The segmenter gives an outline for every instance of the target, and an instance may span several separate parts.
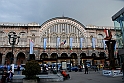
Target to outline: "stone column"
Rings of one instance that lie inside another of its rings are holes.
[[[16,59],[18,58],[14,57],[14,64],[16,64]]]
[[[80,65],[80,57],[78,55],[78,65]]]
[[[114,49],[116,42],[115,40],[109,40],[104,42],[106,43],[106,44],[108,48],[108,52],[109,56],[108,54],[109,60],[110,66],[109,64],[110,68],[110,69],[114,69],[115,67],[114,52]]]
[[[2,58],[2,65],[6,64],[5,63],[5,55],[3,55]]]

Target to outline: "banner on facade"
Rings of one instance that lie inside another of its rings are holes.
[[[96,39],[94,38],[92,38],[92,46],[95,50],[95,45]]]
[[[30,40],[30,54],[33,54],[33,47],[34,43],[33,40]]]
[[[72,51],[72,46],[73,38],[70,38],[70,48]]]
[[[55,47],[59,48],[60,42],[60,38],[58,36],[57,41],[57,46]]]
[[[80,47],[82,50],[83,43],[82,45],[83,41],[83,38],[80,38]]]
[[[44,50],[46,50],[47,38],[44,38]]]

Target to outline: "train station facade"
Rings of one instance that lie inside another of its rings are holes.
[[[98,64],[96,65],[103,64],[103,66],[106,60],[107,62],[108,54],[108,53],[106,45],[104,44],[104,40],[105,36],[104,29],[110,29],[112,33],[112,39],[115,40],[116,40],[116,33],[114,29],[114,27],[106,26],[100,26],[90,25],[84,26],[83,24],[76,20],[72,18],[66,17],[56,17],[48,20],[41,25],[40,25],[37,23],[30,23],[23,25],[25,24],[15,23],[17,24],[11,23],[6,23],[0,24],[0,50],[0,62],[2,65],[5,64],[10,64],[12,58],[12,63],[17,64],[25,64],[27,60],[33,59],[39,61],[39,63],[45,63],[49,64],[54,63],[59,63],[63,62],[70,63],[73,65],[78,65],[83,64],[86,62],[90,62],[92,66],[93,65]],[[12,51],[12,47],[9,42],[8,35],[10,33],[15,33],[20,37],[19,39],[19,43],[14,45],[13,49],[13,53]],[[31,39],[33,42],[33,54],[30,54],[30,43]],[[115,53],[115,58],[117,58],[116,52],[117,50],[116,48]],[[116,46],[117,48],[119,47],[117,46]]]

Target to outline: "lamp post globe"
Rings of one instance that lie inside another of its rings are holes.
[[[15,32],[11,32],[8,34],[9,42],[9,43],[12,47],[12,52],[10,58],[10,64],[12,64],[14,59],[13,57],[13,53],[14,45],[18,44],[19,43],[19,39],[20,37],[16,35],[16,33]]]

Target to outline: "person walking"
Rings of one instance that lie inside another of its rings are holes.
[[[85,73],[83,74],[88,74],[88,68],[86,64],[85,66]]]
[[[10,81],[11,82],[14,74],[13,73],[11,69],[8,74],[8,81]]]
[[[77,67],[79,68],[79,72],[82,72],[82,66],[80,65]]]
[[[98,69],[99,68],[100,71],[101,66],[99,65]]]
[[[20,66],[18,65],[17,69],[18,73],[17,73],[19,76],[20,72]]]
[[[95,72],[98,71],[98,66],[96,64],[94,70],[95,68]]]

